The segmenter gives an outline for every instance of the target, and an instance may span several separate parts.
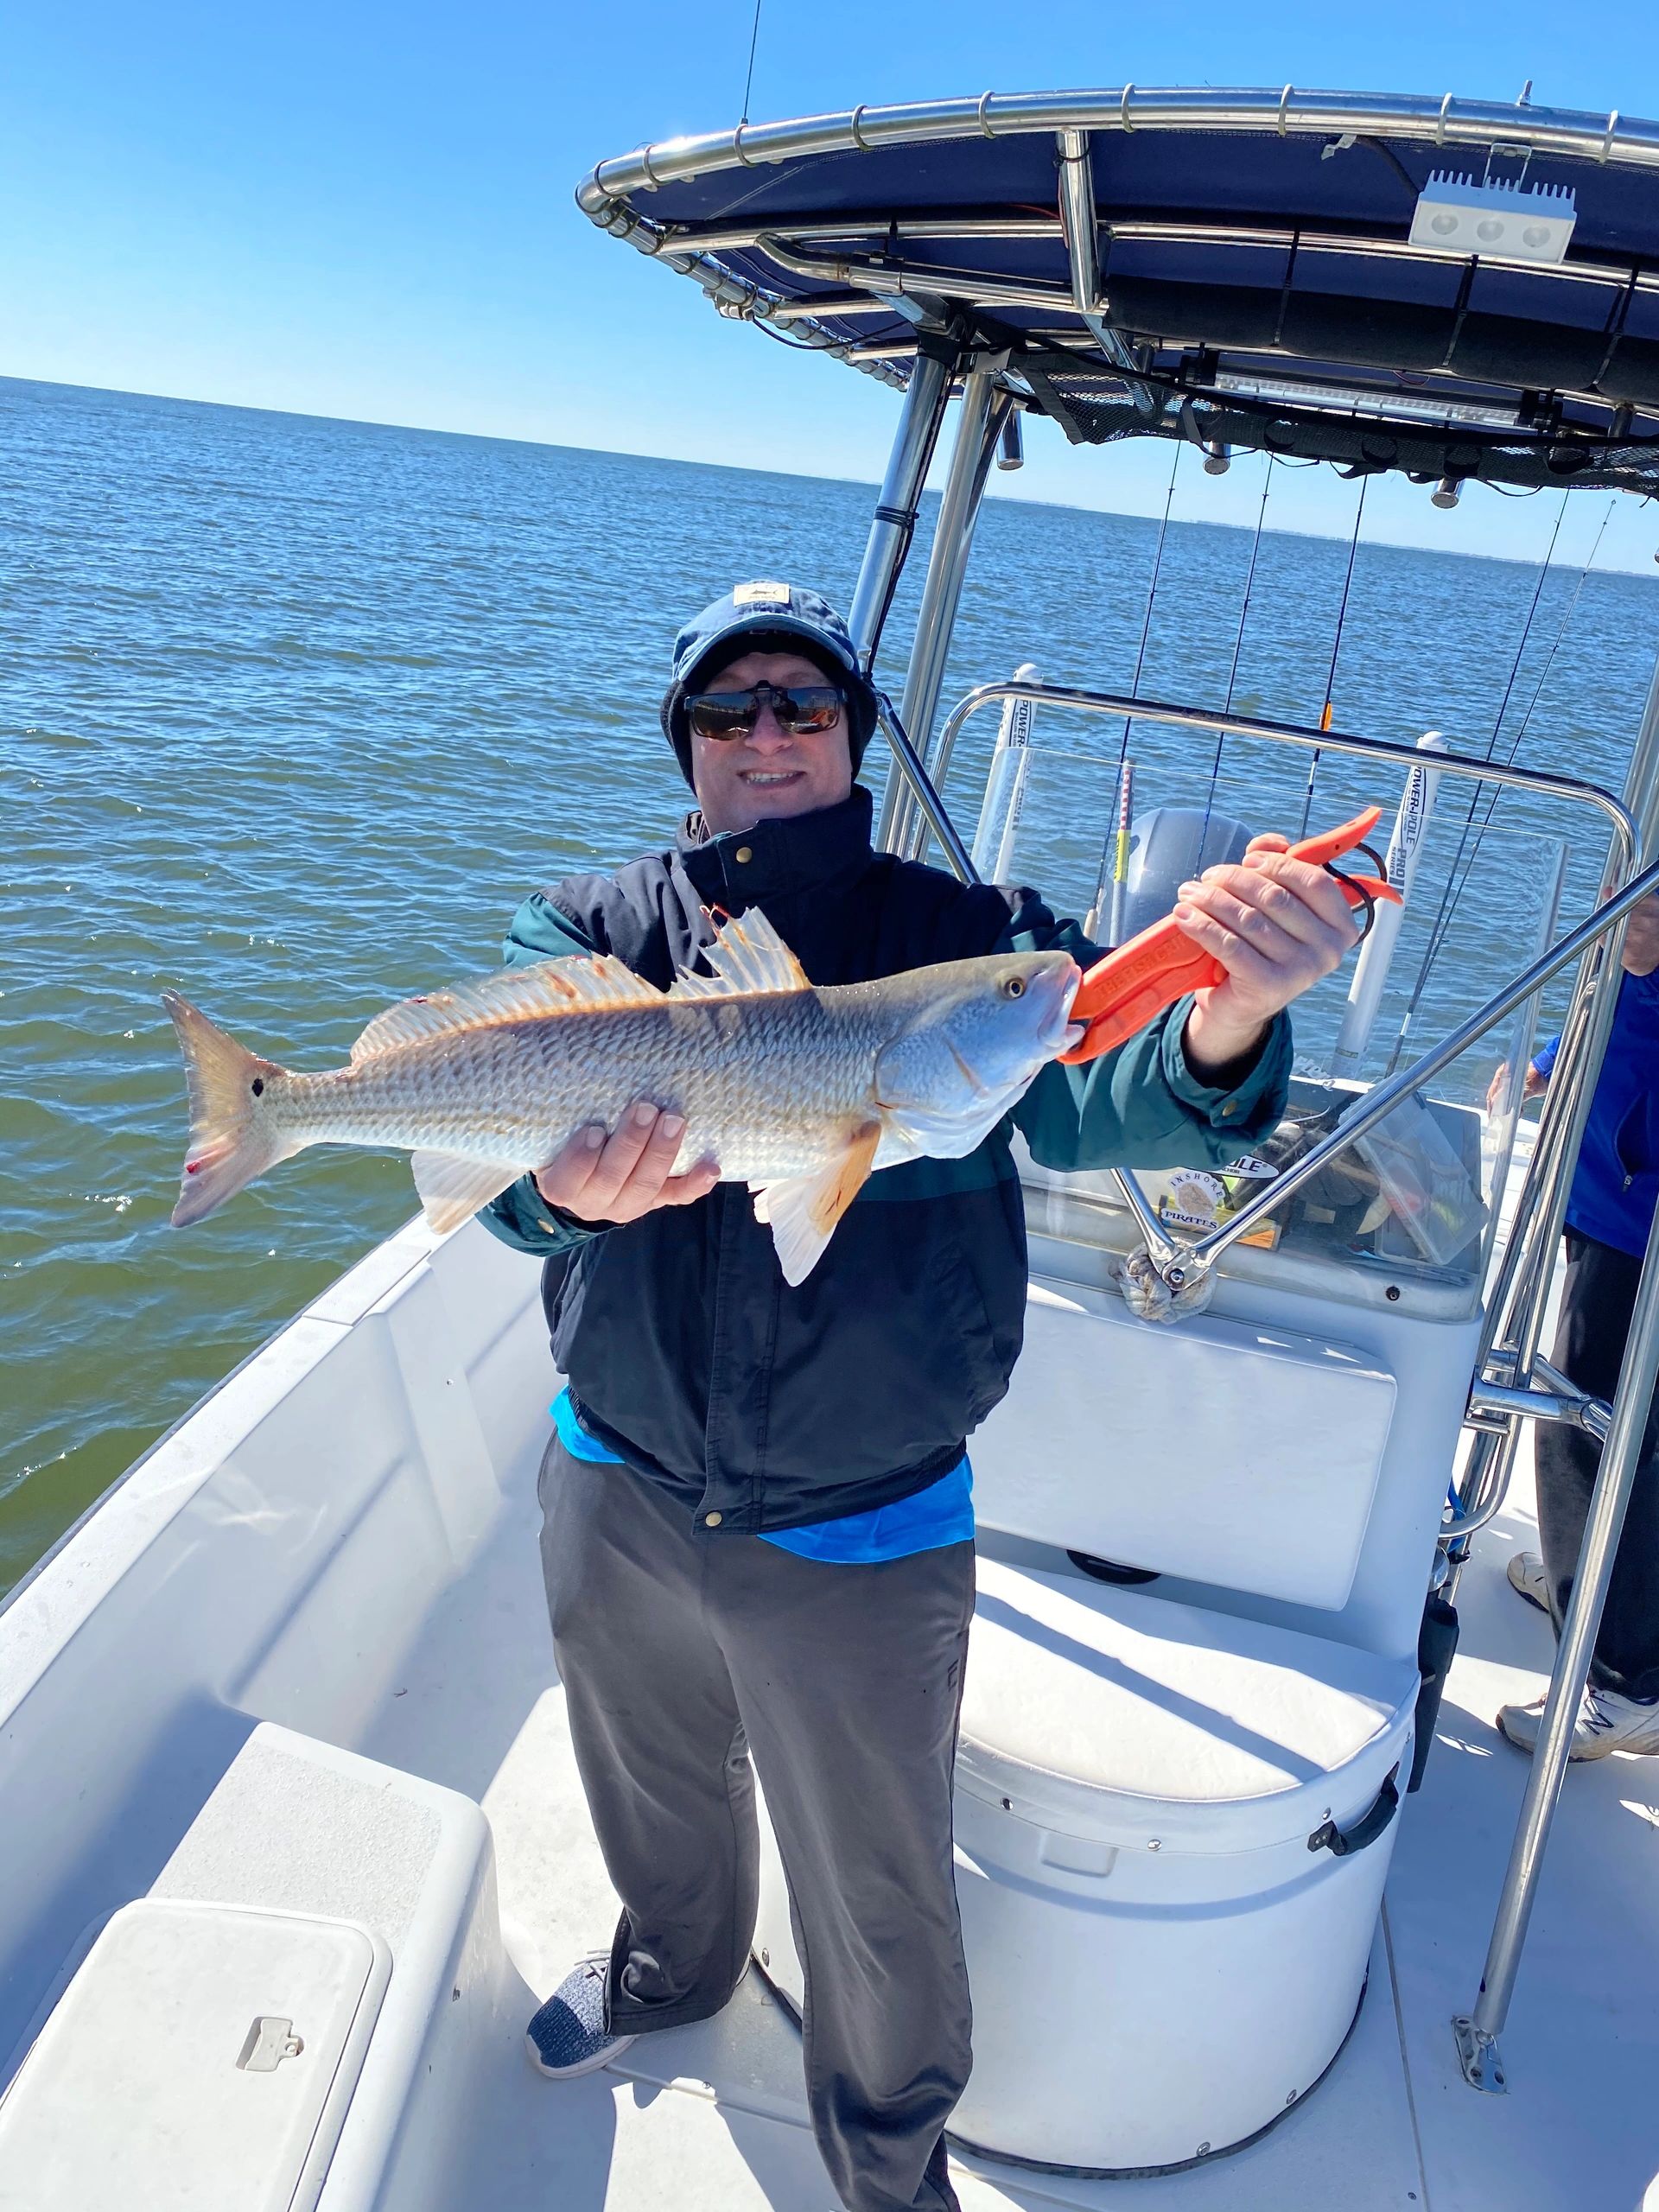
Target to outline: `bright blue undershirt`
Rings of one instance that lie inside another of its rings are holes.
[[[972,1539],[975,1534],[970,1465],[965,1454],[956,1465],[922,1491],[891,1504],[817,1523],[781,1531],[760,1532],[761,1540],[807,1559],[832,1563],[870,1563],[894,1560]],[[623,1465],[621,1459],[604,1447],[581,1425],[566,1389],[550,1408],[562,1445],[575,1458],[594,1463]]]

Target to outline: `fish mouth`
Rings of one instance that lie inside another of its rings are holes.
[[[1052,1002],[1046,1007],[1044,1020],[1036,1041],[1048,1058],[1067,1049],[1082,1038],[1083,1027],[1069,1021],[1071,1007],[1082,980],[1082,970],[1076,962],[1068,958],[1065,969],[1047,972],[1034,980],[1033,988],[1049,997]]]

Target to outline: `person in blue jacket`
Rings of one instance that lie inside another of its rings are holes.
[[[1566,1216],[1567,1267],[1553,1363],[1581,1389],[1611,1401],[1616,1389],[1659,1182],[1659,895],[1635,908],[1627,925],[1618,1006],[1583,1139]],[[1659,1755],[1659,1408],[1652,1408],[1571,1751],[1573,1760],[1597,1758],[1615,1751]],[[1572,1585],[1599,1461],[1600,1444],[1568,1423],[1541,1423],[1536,1427],[1535,1466],[1541,1554],[1519,1552],[1509,1561],[1509,1580],[1522,1597],[1549,1613],[1558,1635]],[[1530,1752],[1539,1739],[1545,1700],[1503,1707],[1497,1723],[1509,1741]],[[1552,1075],[1559,1038],[1545,1045],[1529,1067],[1525,1096],[1541,1094]],[[1509,1074],[1501,1068],[1488,1098],[1495,1105]]]
[[[704,1162],[675,1172],[684,1124],[662,1098],[640,1101],[616,1128],[592,1128],[496,1200],[484,1218],[510,1245],[540,1257],[555,1358],[564,1382],[541,1473],[543,1565],[558,1666],[582,1785],[622,1910],[609,1951],[577,1964],[529,2023],[532,2062],[556,2080],[607,2064],[632,2039],[717,2013],[747,1970],[757,1906],[756,1769],[787,1878],[806,1981],[803,2054],[811,2124],[836,2196],[847,2212],[957,2212],[942,2133],[969,2070],[969,2002],[952,1874],[951,1775],[975,1578],[968,1437],[1008,1387],[1027,1295],[1024,1208],[1006,1123],[963,1160],[920,1160],[882,1170],[860,1192],[808,1281],[788,1288],[747,1192]],[[877,699],[841,617],[814,591],[760,580],[739,586],[688,625],[677,640],[662,725],[697,804],[671,849],[532,893],[512,919],[508,963],[601,950],[663,988],[710,940],[713,912],[764,912],[816,985],[847,984],[1010,949],[1096,950],[1030,890],[969,884],[873,848],[871,793],[856,781]],[[1293,1053],[1286,1007],[1353,944],[1354,925],[1332,880],[1268,839],[1183,889],[1176,913],[1229,975],[1085,1066],[1046,1065],[1011,1116],[1044,1166],[1222,1162],[1255,1144],[1281,1115]]]

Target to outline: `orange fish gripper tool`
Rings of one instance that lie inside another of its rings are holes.
[[[1071,1019],[1086,1023],[1085,1034],[1058,1058],[1068,1065],[1088,1062],[1126,1042],[1182,996],[1224,982],[1227,972],[1219,962],[1196,943],[1171,915],[1151,925],[1093,964],[1084,973],[1071,1007]],[[1387,882],[1385,863],[1364,841],[1378,822],[1382,810],[1373,806],[1338,828],[1288,846],[1287,856],[1324,868],[1341,887],[1350,906],[1364,911],[1368,931],[1379,899],[1402,904],[1400,893]],[[1376,867],[1375,876],[1345,873],[1333,864],[1354,851],[1361,853]]]

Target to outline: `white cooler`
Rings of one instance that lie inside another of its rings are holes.
[[[1410,1750],[1418,1676],[1414,1662],[1122,1588],[982,1558],[957,1770],[957,1872],[975,2012],[973,2075],[950,2127],[964,2144],[1046,2166],[1121,2173],[1177,2167],[1236,2146],[1271,2124],[1316,2083],[1343,2044],[1361,1999]],[[768,1837],[756,1948],[772,1980],[798,2008],[803,1995],[781,1871]]]

